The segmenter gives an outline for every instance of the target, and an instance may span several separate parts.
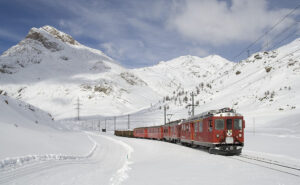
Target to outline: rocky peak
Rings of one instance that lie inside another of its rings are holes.
[[[71,37],[71,36],[56,29],[55,28],[48,25],[44,26],[41,28],[56,38],[66,43],[68,43],[72,45],[79,45],[79,42],[78,42]]]
[[[67,43],[73,45],[81,45],[69,35],[57,30],[53,27],[49,26],[44,26],[41,28],[31,28],[27,36],[25,37],[28,39],[32,39],[38,41],[42,43],[44,47],[52,51],[53,52],[58,51],[62,49],[60,45],[56,42],[55,43],[55,39],[57,39],[65,43]],[[52,39],[53,37],[54,39],[54,40]]]
[[[49,40],[48,38],[39,31],[40,30],[36,28],[32,28],[29,32],[27,36],[26,35],[26,39],[30,39],[38,41],[46,48],[52,51],[53,52],[61,50],[61,49],[57,43]]]

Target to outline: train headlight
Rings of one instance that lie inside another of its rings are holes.
[[[242,137],[242,134],[240,132],[239,137]]]
[[[216,137],[219,138],[219,134],[217,134]]]

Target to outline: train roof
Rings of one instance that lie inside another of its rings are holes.
[[[140,129],[151,128],[155,128],[163,126],[164,125],[156,125],[154,126],[148,126],[133,128],[136,129]]]
[[[178,120],[172,121],[165,124],[166,125],[177,125],[185,120],[186,119],[180,119]]]
[[[216,116],[243,116],[239,113],[236,113],[236,110],[226,107],[226,108],[219,109],[207,111],[200,114],[198,114],[194,116],[187,119],[187,121],[197,120],[209,117]]]

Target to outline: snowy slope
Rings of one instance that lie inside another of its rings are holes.
[[[194,89],[196,85],[200,84],[201,82],[205,82],[215,78],[219,76],[221,71],[232,68],[235,64],[219,56],[215,55],[211,55],[207,57],[203,58],[187,55],[189,56],[182,56],[165,62],[163,61],[156,65],[155,66],[137,69],[133,69],[132,72],[138,76],[146,82],[153,89],[163,96],[171,93],[175,90],[184,89]]]
[[[132,127],[136,125],[158,125],[163,123],[163,106],[166,105],[168,109],[166,114],[172,114],[171,120],[183,118],[190,116],[187,112],[191,112],[191,107],[186,105],[191,104],[191,93],[193,92],[195,96],[195,114],[224,107],[232,107],[245,116],[247,125],[246,130],[253,131],[254,127],[259,127],[255,129],[278,134],[300,134],[300,95],[300,61],[300,39],[297,39],[291,43],[273,51],[256,53],[247,59],[234,65],[226,65],[218,69],[217,73],[211,74],[206,78],[199,78],[198,80],[190,76],[191,80],[185,79],[188,88],[180,88],[170,93],[160,100],[160,104],[153,108],[139,112],[131,116],[133,124]],[[158,83],[165,83],[164,79],[158,79],[154,82],[158,88]],[[179,76],[174,82],[179,82],[184,76]],[[144,71],[147,80],[147,75],[152,75],[147,73],[151,68]],[[137,70],[141,78],[144,73]],[[160,86],[167,86],[168,82]],[[156,68],[162,64],[152,67]]]
[[[136,110],[150,104],[156,95],[147,85],[144,81],[136,77],[127,70],[119,65],[100,51],[82,45],[76,41],[70,36],[55,29],[49,26],[45,26],[41,28],[32,28],[24,40],[4,53],[0,58],[0,89],[7,91],[12,96],[16,98],[21,99],[51,113],[57,118],[70,117],[74,117],[76,114],[74,110],[77,98],[80,98],[82,106],[82,114],[86,115],[103,114],[101,115],[114,114],[120,114],[127,111]],[[144,91],[148,92],[146,96],[142,95]]]
[[[14,163],[18,159],[22,158],[25,159],[28,157],[33,155],[38,156],[47,156],[48,154],[59,155],[70,155],[79,156],[84,155],[90,151],[93,146],[93,144],[84,134],[75,132],[76,133],[70,132],[60,124],[52,120],[53,119],[50,114],[46,113],[39,109],[31,105],[0,94],[0,144],[1,148],[0,157],[0,168],[8,162]],[[78,148],[73,146],[75,141]]]
[[[120,115],[136,111],[147,108],[167,94],[179,88],[192,88],[194,84],[209,78],[221,68],[228,68],[234,64],[218,56],[211,56],[204,58],[189,56],[185,56],[166,62],[162,62],[156,66],[145,68],[131,70],[123,68],[100,51],[82,45],[76,41],[70,36],[50,26],[45,26],[41,28],[32,28],[24,40],[4,53],[0,58],[0,88],[6,91],[12,96],[37,106],[46,111],[52,113],[55,118],[60,118],[75,117],[76,113],[74,109],[78,97],[83,108],[81,114],[84,116],[95,115]]]
[[[213,66],[213,59],[203,63],[209,66],[202,68],[190,67],[200,74],[209,74],[199,78],[184,67],[189,65],[184,60],[198,61],[196,57],[183,57],[167,62],[161,63],[156,66],[142,69],[134,69],[134,73],[155,89],[162,94],[167,93],[156,105],[148,109],[140,111],[135,114],[131,115],[132,124],[131,128],[138,126],[163,124],[163,105],[167,106],[167,114],[172,114],[167,117],[172,120],[184,118],[188,117],[191,110],[191,93],[193,92],[195,96],[195,114],[214,109],[225,107],[232,107],[245,116],[247,125],[246,130],[251,131],[256,127],[256,131],[269,132],[273,134],[281,134],[285,135],[292,134],[300,135],[300,82],[300,38],[287,45],[272,51],[256,53],[247,59],[236,64],[225,62],[220,59],[216,60],[217,65]],[[120,128],[127,128],[127,120],[122,121],[120,117]],[[218,69],[210,73],[206,72],[207,69]],[[198,59],[200,61],[205,59]]]

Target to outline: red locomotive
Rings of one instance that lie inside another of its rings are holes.
[[[206,147],[210,153],[229,155],[233,155],[240,154],[244,145],[244,134],[245,122],[242,115],[238,113],[234,110],[229,108],[222,108],[224,109],[213,110],[206,112],[184,120],[180,120],[168,123],[164,125],[151,127],[135,128],[133,133],[134,137],[143,138],[162,140],[173,142],[179,142],[184,145]]]

